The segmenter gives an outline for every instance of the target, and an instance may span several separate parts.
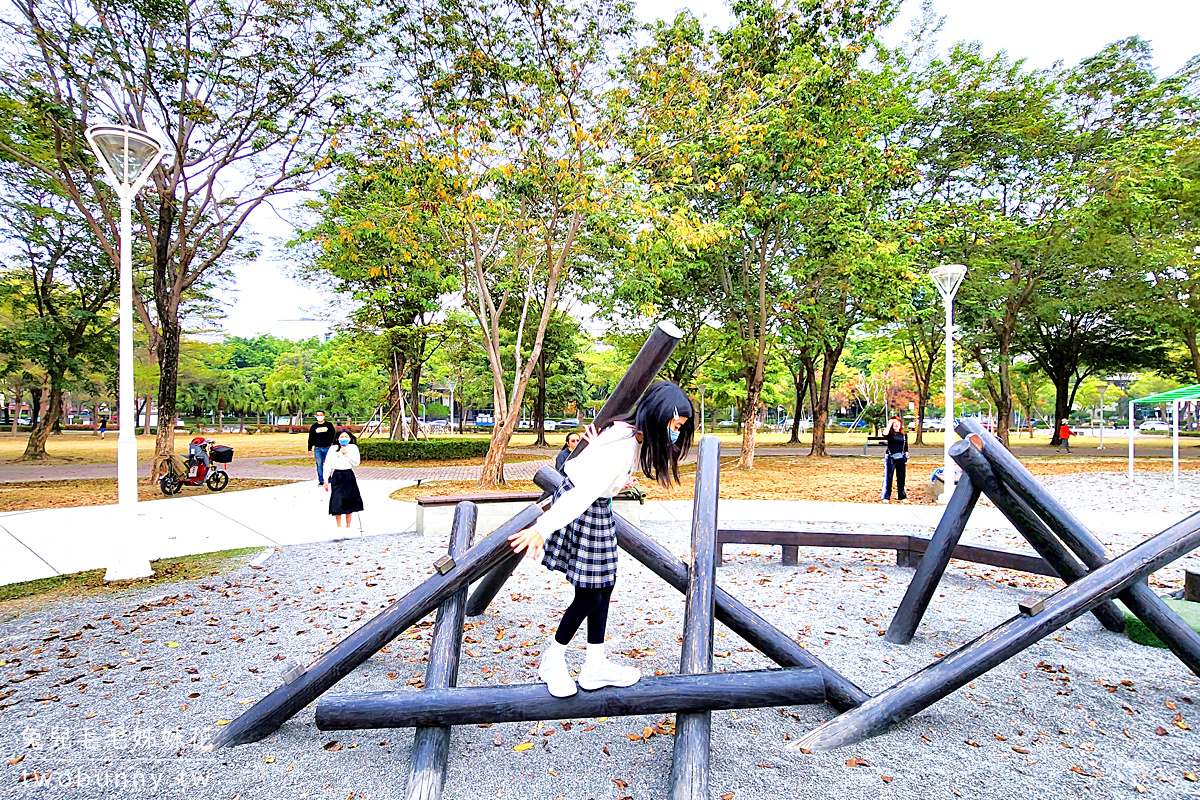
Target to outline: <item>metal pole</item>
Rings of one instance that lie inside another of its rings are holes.
[[[1175,491],[1179,492],[1179,424],[1180,404],[1180,400],[1174,400],[1172,404],[1173,418],[1173,436],[1172,447],[1173,469],[1173,486]]]
[[[1131,488],[1133,485],[1134,457],[1134,422],[1135,418],[1134,409],[1135,401],[1131,399],[1128,405],[1129,422],[1128,427],[1128,481]]]
[[[953,318],[953,295],[946,294],[944,298],[945,310],[945,390],[944,440],[943,492],[937,501],[941,504],[947,504],[952,496],[955,485],[954,475],[955,465],[950,455],[950,450],[954,428],[954,395],[952,322]]]
[[[1108,387],[1106,384],[1099,388],[1100,402],[1100,425],[1099,444],[1097,449],[1102,450],[1104,449],[1104,395]]]

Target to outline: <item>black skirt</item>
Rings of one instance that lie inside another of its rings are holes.
[[[364,505],[355,476],[351,470],[339,470],[333,471],[329,479],[330,485],[329,515],[341,515],[364,511]]]

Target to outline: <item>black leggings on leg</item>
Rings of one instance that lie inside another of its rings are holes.
[[[592,644],[603,644],[610,600],[614,586],[599,588],[575,588],[575,596],[570,606],[565,611],[555,636],[555,641],[564,646],[570,642],[585,618],[588,620],[588,628],[587,643]]]

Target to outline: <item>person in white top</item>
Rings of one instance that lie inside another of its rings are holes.
[[[640,465],[644,475],[666,487],[679,482],[678,462],[689,450],[694,433],[693,408],[689,397],[674,383],[663,381],[654,383],[641,398],[635,413],[598,433],[590,426],[585,436],[588,446],[564,464],[565,481],[552,498],[552,505],[532,526],[510,537],[512,549],[536,558],[544,552],[542,562],[547,568],[564,572],[576,592],[541,660],[538,673],[554,697],[571,696],[578,690],[566,664],[565,650],[585,618],[588,622],[587,655],[577,686],[589,691],[606,686],[629,686],[641,679],[638,669],[609,662],[604,653],[604,637],[610,599],[616,578],[617,543],[610,498],[635,482],[631,473]]]
[[[334,516],[338,527],[342,527],[344,518],[345,527],[350,528],[352,513],[362,511],[364,506],[353,468],[359,465],[361,459],[358,447],[351,442],[351,434],[347,429],[343,429],[338,432],[337,443],[330,448],[324,463],[326,483],[330,492],[329,507],[329,514]]]

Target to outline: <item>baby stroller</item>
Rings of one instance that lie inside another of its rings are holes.
[[[160,488],[164,495],[172,496],[179,493],[184,486],[197,486],[204,484],[212,491],[222,491],[229,481],[225,465],[232,462],[233,447],[217,445],[213,440],[198,436],[191,441],[187,458],[175,454],[168,460],[167,466],[160,480]]]

